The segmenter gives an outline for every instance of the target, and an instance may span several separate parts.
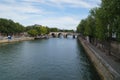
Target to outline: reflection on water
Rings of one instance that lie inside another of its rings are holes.
[[[14,43],[6,44],[0,44],[0,80],[100,80],[99,77],[91,64],[84,50],[80,44],[79,45],[76,39],[68,38],[69,39],[60,38],[52,38],[50,39],[45,40],[27,41]]]

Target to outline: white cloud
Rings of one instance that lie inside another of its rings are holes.
[[[32,3],[33,2],[41,3],[46,4],[51,6],[60,7],[60,8],[63,7],[61,8],[70,7],[76,7],[80,8],[78,7],[85,8],[92,8],[97,6],[99,5],[96,5],[101,2],[101,0],[21,0],[23,1]],[[97,3],[97,4],[96,4],[96,3]]]
[[[70,29],[70,28],[75,28],[76,26],[75,25],[78,24],[78,22],[79,20],[75,19],[75,18],[71,18],[71,17],[56,17],[56,18],[50,18],[40,21],[40,23],[45,25],[46,24],[46,25],[50,25],[52,27],[66,28],[66,29],[69,28]],[[47,24],[46,23],[47,23]]]
[[[4,10],[5,11],[10,10],[14,12],[19,12],[24,13],[29,12],[27,13],[31,12],[32,13],[41,12],[41,10],[36,8],[37,7],[32,6],[32,4],[30,3],[20,3],[16,1],[17,2],[13,1],[15,2],[9,2],[5,4],[2,4],[1,2],[0,6],[0,10]]]
[[[58,12],[51,12],[46,9],[43,9],[45,8],[41,6],[41,4],[47,6],[49,6],[53,8],[55,7],[56,8],[68,8],[70,7],[85,8],[89,9],[97,5],[96,3],[100,3],[98,1],[100,0],[95,0],[95,3],[94,1],[94,0],[18,0],[20,1],[16,0],[1,0],[0,3],[0,17],[5,18],[11,19],[15,21],[19,22],[24,25],[28,25],[37,24],[45,25],[51,27],[58,27],[62,29],[62,28],[69,29],[75,29],[80,20],[81,19],[86,17],[87,15],[87,13],[83,15],[84,14],[77,15],[73,14],[66,16],[64,14],[64,16]],[[38,6],[39,4],[39,7],[34,5],[37,3]],[[59,15],[61,16],[54,16],[54,14]],[[90,3],[90,2],[94,2],[94,3]]]
[[[75,1],[71,0],[50,0],[50,2],[57,4],[61,5],[60,4],[63,6],[65,5],[63,4],[65,4],[72,7],[72,6],[81,7],[89,8],[91,6],[89,4],[81,0],[73,0]]]
[[[78,7],[85,8],[92,8],[98,6],[96,3],[100,3],[100,0],[94,0],[96,1],[92,0],[47,0],[43,2],[50,5],[52,6],[60,7],[61,7],[65,8],[63,7],[77,7],[80,8]],[[57,5],[58,6],[56,6],[56,5]]]
[[[39,7],[39,9],[31,5],[33,4],[29,3],[20,3],[15,0],[5,0],[5,1],[4,5],[3,3],[0,3],[0,10],[1,14],[0,12],[0,17],[5,18],[13,19],[14,20],[21,21],[30,17],[29,12],[31,14],[35,14],[40,13],[38,14],[43,14],[42,8],[41,10]]]
[[[46,26],[53,27],[57,27],[61,29],[74,29],[75,31],[76,27],[80,21],[79,17],[78,19],[76,15],[76,18],[74,15],[73,17],[69,16],[64,16],[62,17],[57,17],[45,18],[41,20],[39,19],[35,19],[35,20],[30,22],[32,25],[33,23],[40,24]]]

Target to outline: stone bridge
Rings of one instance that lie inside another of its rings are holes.
[[[73,38],[76,38],[78,35],[78,33],[68,32],[50,32],[49,35],[53,37],[58,37],[59,38],[63,36],[65,38],[67,38],[69,36],[73,36]]]

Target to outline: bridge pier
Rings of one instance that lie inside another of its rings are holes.
[[[67,34],[64,34],[64,38],[67,38]]]
[[[58,33],[58,38],[61,38],[61,33]]]
[[[73,39],[75,39],[75,35],[73,35]]]

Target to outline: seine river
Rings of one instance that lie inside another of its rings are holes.
[[[77,39],[73,39],[72,37],[67,37],[69,38],[53,38],[40,40],[28,41],[19,42],[11,43],[6,43],[0,44],[0,80],[100,80],[100,78],[94,68],[88,57],[87,57],[85,52],[83,48],[80,43],[78,43]]]

